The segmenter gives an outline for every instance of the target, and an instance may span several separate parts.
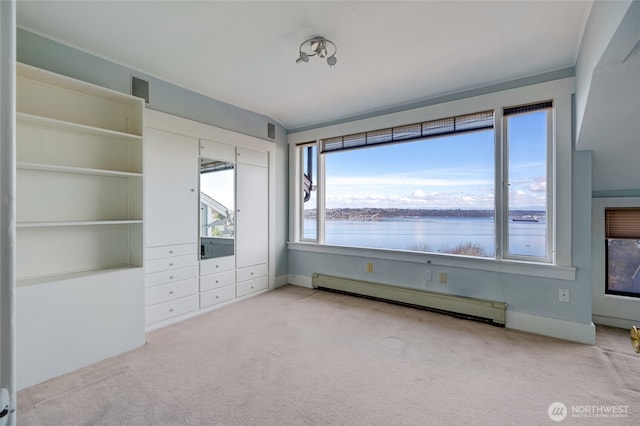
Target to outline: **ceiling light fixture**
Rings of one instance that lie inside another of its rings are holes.
[[[336,54],[337,52],[337,46],[331,41],[322,37],[315,37],[301,43],[299,50],[299,56],[296,62],[298,64],[302,62],[308,62],[310,56],[317,56],[321,58],[327,58],[327,63],[333,70],[337,62]]]

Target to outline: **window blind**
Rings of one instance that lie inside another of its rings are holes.
[[[321,152],[328,152],[352,149],[384,144],[436,137],[452,134],[489,129],[494,128],[494,117],[493,110],[486,111],[452,117],[393,127],[325,139],[321,140]]]
[[[605,210],[605,238],[617,238],[640,239],[640,208],[612,208]]]
[[[531,112],[546,109],[553,107],[553,101],[543,101],[545,102],[540,102],[532,104],[523,105],[505,108],[503,110],[503,116],[506,116],[518,114]]]

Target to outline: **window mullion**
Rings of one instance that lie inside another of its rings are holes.
[[[325,161],[325,155],[321,153],[321,140],[318,140],[316,152],[317,160],[317,178],[318,180],[316,197],[317,197],[316,215],[317,243],[320,244],[325,244],[325,222],[326,214],[325,210],[326,206],[326,184]]]
[[[496,259],[503,259],[505,251],[505,237],[506,233],[505,224],[508,219],[508,212],[505,212],[506,198],[505,192],[509,190],[506,182],[507,172],[506,167],[507,163],[506,158],[506,147],[504,134],[506,134],[506,122],[503,118],[502,112],[500,108],[495,108],[494,113],[494,122],[496,127],[494,132],[495,144],[495,188],[494,192],[495,196],[495,255]]]
[[[556,261],[556,256],[555,243],[556,239],[555,234],[555,185],[556,167],[555,142],[554,109],[547,109],[547,173],[546,177],[547,205],[546,217],[547,225],[547,256],[555,265]]]
[[[301,186],[302,168],[302,158],[301,151],[297,145],[290,144],[289,149],[289,158],[293,160],[293,168],[291,170],[289,175],[290,183],[289,189],[291,194],[295,194],[294,198],[295,202],[291,202],[289,211],[290,217],[295,217],[298,219],[289,227],[290,239],[292,235],[294,241],[303,241],[302,228],[303,212],[302,197],[299,195],[302,190]]]

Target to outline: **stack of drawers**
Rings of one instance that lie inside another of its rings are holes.
[[[145,293],[146,301],[145,315],[147,326],[154,323],[172,318],[198,309],[198,281],[197,248],[196,244],[180,244],[177,245],[153,247],[145,249],[145,283],[146,289]]]
[[[235,298],[235,256],[227,256],[225,257],[215,258],[200,262],[200,309],[231,300]]]
[[[237,269],[237,297],[242,297],[268,288],[268,283],[267,270],[268,272],[267,264],[260,264]]]

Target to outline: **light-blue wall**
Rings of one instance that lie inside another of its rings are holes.
[[[576,144],[578,149],[589,149],[593,159],[592,182],[592,222],[591,235],[592,302],[594,320],[602,324],[626,328],[640,322],[640,299],[605,295],[606,268],[604,210],[608,207],[640,207],[640,170],[637,166],[638,140],[640,125],[639,99],[638,95],[640,68],[638,49],[640,45],[640,0],[623,0],[614,2],[598,1],[594,3],[586,26],[576,66],[577,133],[578,137]]]
[[[569,132],[557,135],[556,208],[570,214],[558,218],[556,233],[572,243],[567,261],[575,272],[575,278],[559,273],[559,268],[550,265],[548,274],[531,265],[506,261],[479,261],[434,255],[423,255],[384,253],[363,249],[316,248],[300,243],[290,243],[289,266],[292,281],[307,286],[311,275],[319,273],[461,296],[507,302],[507,326],[591,344],[595,338],[595,330],[592,324],[591,216],[592,176],[592,164],[591,151],[575,151],[573,125]],[[432,110],[450,110],[456,105],[484,104],[480,98],[506,96],[505,93],[524,93],[538,95],[539,85],[524,84],[517,89],[508,81],[504,87],[494,86],[495,92],[482,91],[483,96],[474,96],[438,105],[432,105],[398,113],[393,117],[369,117],[356,123],[339,124],[317,129],[308,129],[289,135],[289,144],[324,137],[322,133],[331,134],[348,128],[354,133],[375,120],[400,120],[422,114],[435,114]],[[563,122],[572,125],[572,104],[558,111],[557,122],[562,118]],[[570,303],[559,302],[560,288],[570,290]],[[447,272],[447,285],[439,284],[437,278],[440,272]],[[560,87],[560,79],[540,84],[546,87]],[[366,273],[366,262],[374,262],[374,273]],[[425,278],[429,269],[433,276],[431,282]]]
[[[533,316],[560,320],[587,325],[591,325],[592,317],[591,241],[591,153],[587,151],[573,151],[573,190],[571,194],[558,194],[559,197],[571,197],[573,202],[572,217],[572,264],[576,269],[576,281],[474,269],[439,265],[436,258],[432,264],[375,258],[374,273],[366,273],[364,265],[373,259],[365,252],[360,256],[311,252],[292,249],[289,255],[289,266],[293,279],[297,276],[308,277],[315,273],[321,273],[412,288],[506,302],[510,311]],[[571,303],[560,303],[558,295],[559,288],[569,288],[571,296]],[[437,282],[438,272],[446,272],[448,282],[445,287]],[[426,270],[431,270],[434,278],[425,284]],[[555,337],[572,338],[566,335],[559,335]]]
[[[267,135],[268,122],[275,124],[276,164],[276,235],[272,236],[275,240],[276,277],[286,275],[288,271],[286,241],[288,225],[287,206],[288,154],[286,142],[286,129],[268,117],[224,103],[117,64],[78,50],[22,29],[17,30],[17,61],[124,93],[130,93],[130,81],[132,75],[150,82],[150,102],[147,107],[156,110],[244,134],[268,140]]]

